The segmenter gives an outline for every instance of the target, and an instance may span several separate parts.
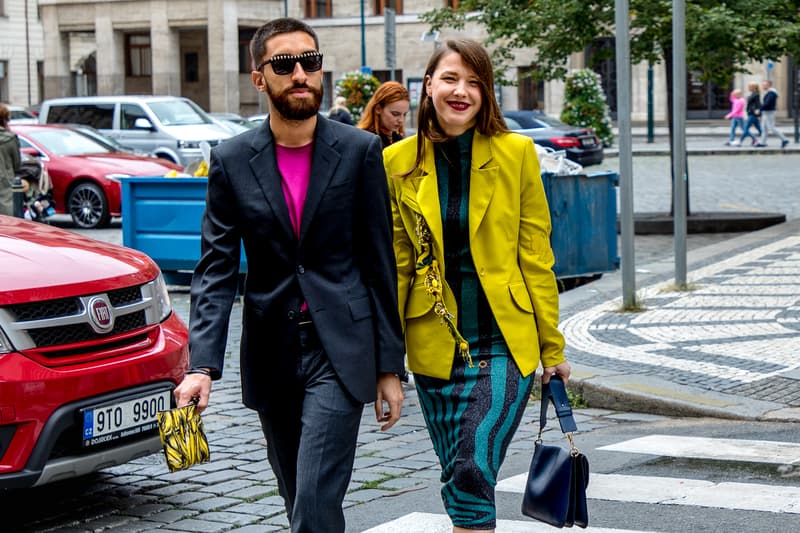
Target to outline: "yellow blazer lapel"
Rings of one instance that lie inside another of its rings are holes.
[[[475,131],[472,149],[472,163],[470,180],[469,217],[469,236],[472,241],[485,215],[494,192],[499,168],[497,164],[493,161],[490,138]]]

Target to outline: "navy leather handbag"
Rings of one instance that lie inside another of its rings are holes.
[[[540,426],[530,467],[522,504],[522,514],[557,527],[570,527],[575,526],[586,528],[588,524],[588,513],[586,495],[589,479],[589,466],[587,458],[575,446],[572,434],[577,428],[563,381],[555,375],[548,384],[543,384],[540,415]],[[548,404],[553,401],[562,431],[570,442],[569,450],[557,445],[545,445],[542,441],[542,432],[546,424]]]

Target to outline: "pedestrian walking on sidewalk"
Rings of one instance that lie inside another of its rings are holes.
[[[0,214],[14,216],[13,187],[14,178],[20,167],[21,162],[20,143],[17,135],[7,129],[10,118],[10,109],[4,104],[0,102]]]
[[[752,82],[748,84],[749,95],[747,99],[746,106],[747,119],[744,128],[744,132],[740,139],[740,144],[745,145],[745,139],[749,137],[752,145],[758,144],[758,140],[757,136],[761,135],[762,131],[760,123],[760,112],[761,104],[758,83]],[[750,133],[751,126],[756,128],[756,136]]]
[[[764,80],[762,86],[765,91],[762,100],[761,108],[762,124],[762,131],[758,146],[762,147],[767,146],[767,137],[770,132],[775,133],[781,140],[781,148],[785,148],[790,142],[776,127],[776,105],[779,94],[773,87],[771,80]]]
[[[745,108],[746,102],[740,89],[735,89],[729,94],[729,99],[731,103],[731,111],[725,115],[725,119],[731,120],[731,126],[729,138],[725,144],[731,146],[740,146],[740,141],[736,140],[736,134],[738,129],[741,129],[744,134],[744,128]]]
[[[549,239],[551,223],[533,140],[508,130],[494,94],[494,78],[490,56],[480,44],[471,40],[448,40],[432,56],[425,71],[418,115],[418,133],[384,149],[384,161],[389,179],[399,291],[399,307],[404,327],[408,362],[414,376],[422,412],[442,469],[442,499],[455,531],[493,531],[496,525],[495,490],[498,471],[525,410],[538,364],[543,364],[543,383],[558,373],[566,382],[571,372],[563,352],[564,340],[558,329],[558,292],[553,270],[554,258]]]
[[[268,459],[276,476],[292,532],[345,532],[342,504],[351,477],[363,405],[374,400],[377,419],[385,431],[399,420],[403,398],[400,376],[404,373],[404,351],[399,320],[389,198],[380,141],[375,135],[324,117],[319,112],[323,92],[322,59],[314,29],[298,19],[280,18],[261,25],[250,42],[250,53],[257,65],[250,74],[256,89],[269,95],[271,112],[262,125],[212,149],[206,206],[202,222],[202,253],[192,278],[190,320],[191,369],[174,393],[179,406],[197,397],[200,410],[208,405],[212,381],[222,377],[229,317],[238,286],[241,244],[247,255],[248,273],[244,287],[240,367],[244,405],[258,412],[266,440]]]

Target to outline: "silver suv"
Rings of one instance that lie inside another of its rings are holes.
[[[172,96],[124,96],[111,96],[70,97],[46,100],[41,106],[39,121],[44,124],[85,124],[93,127],[130,149],[154,155],[184,166],[202,157],[200,142],[205,141],[214,146],[233,134],[218,124],[194,102],[187,98]]]

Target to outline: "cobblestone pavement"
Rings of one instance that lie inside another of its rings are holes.
[[[674,275],[655,273],[643,283],[636,296],[643,308],[636,312],[621,312],[621,297],[610,298],[600,285],[616,282],[608,278],[583,292],[596,291],[596,295],[577,305],[568,304],[578,296],[569,294],[562,298],[563,317],[561,326],[568,344],[567,353],[575,368],[577,380],[589,389],[598,386],[593,404],[608,406],[653,401],[647,410],[674,413],[678,411],[727,417],[800,420],[800,271],[800,220],[796,220],[701,249],[706,257],[699,260],[687,279],[690,290],[678,291],[674,289]]]

